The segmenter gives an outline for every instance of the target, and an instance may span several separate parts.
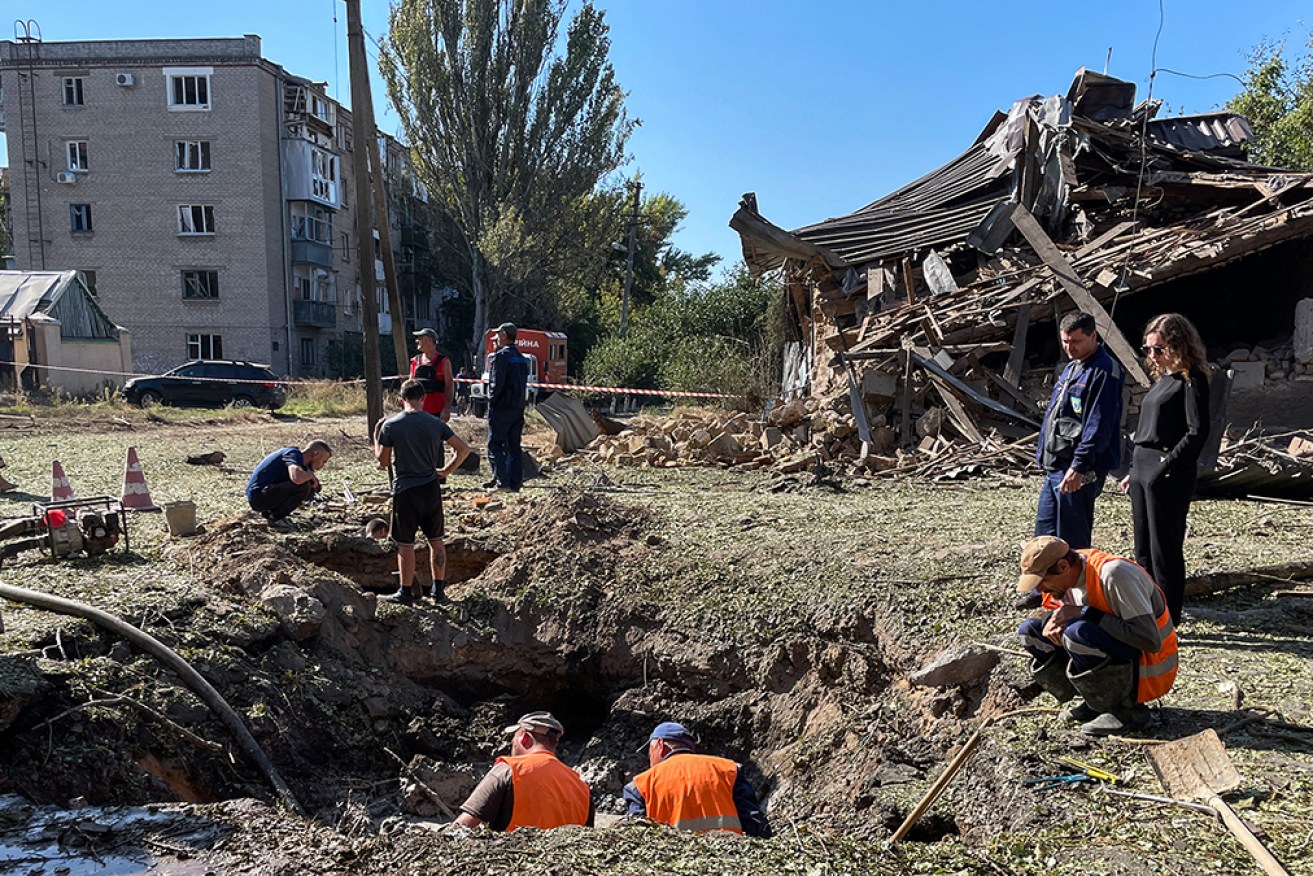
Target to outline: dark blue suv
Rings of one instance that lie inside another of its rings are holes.
[[[133,378],[124,385],[123,394],[129,402],[145,408],[160,404],[214,407],[221,406],[279,408],[286,402],[286,388],[266,365],[240,361],[214,360],[192,360],[158,376]]]

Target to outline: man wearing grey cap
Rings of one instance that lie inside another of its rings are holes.
[[[529,368],[529,362],[515,344],[518,331],[513,323],[504,323],[497,328],[497,349],[489,358],[487,447],[493,478],[487,485],[513,492],[519,491],[523,481],[521,439],[523,429]]]
[[[563,724],[550,713],[541,711],[526,714],[504,731],[511,736],[511,755],[497,758],[493,767],[462,805],[456,823],[473,829],[485,823],[493,830],[509,832],[525,826],[547,829],[570,825],[592,826],[594,816],[589,788],[574,770],[562,763],[556,756],[557,745],[564,733]]]
[[[696,832],[725,831],[759,837],[769,837],[771,832],[756,791],[744,775],[740,765],[728,759],[696,753],[697,739],[687,728],[677,722],[663,722],[654,729],[645,748],[651,768],[639,774],[624,788],[623,795],[630,817],[642,817],[683,830]]]

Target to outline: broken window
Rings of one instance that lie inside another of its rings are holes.
[[[209,141],[175,141],[175,170],[179,172],[202,172],[211,170],[211,150]]]
[[[190,300],[212,300],[219,298],[218,272],[214,270],[204,270],[191,269],[181,271],[183,298]]]
[[[302,202],[291,202],[290,207],[291,238],[295,240],[307,240],[331,246],[332,242],[332,213],[324,208]]]
[[[89,157],[88,140],[76,140],[74,141],[66,141],[67,159],[67,170],[77,172],[87,172],[89,168]]]
[[[178,234],[183,235],[211,235],[215,233],[214,207],[210,205],[180,205],[178,209]]]
[[[86,203],[69,204],[70,216],[70,232],[75,233],[88,233],[93,231],[91,205]]]
[[[84,106],[84,77],[76,76],[74,77],[63,77],[63,104],[66,106]]]

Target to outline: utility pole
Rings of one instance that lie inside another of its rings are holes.
[[[372,440],[376,423],[382,418],[382,395],[379,350],[374,241],[370,210],[373,200],[370,193],[369,168],[369,153],[373,147],[372,127],[366,124],[367,117],[372,117],[369,107],[369,83],[359,0],[345,0],[347,8],[347,28],[352,109],[353,165],[355,188],[357,249],[362,301],[363,345],[368,435]]]
[[[631,292],[633,279],[634,257],[636,245],[636,231],[639,224],[640,206],[640,197],[643,184],[635,179],[634,184],[632,211],[629,221],[629,231],[627,248],[626,273],[622,302],[622,307],[620,325],[620,337],[626,337],[627,333]]]

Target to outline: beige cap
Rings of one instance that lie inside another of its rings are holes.
[[[1062,539],[1052,536],[1039,536],[1027,542],[1022,551],[1020,566],[1022,573],[1017,584],[1017,592],[1022,593],[1033,591],[1037,587],[1048,570],[1061,559],[1065,558],[1070,551],[1069,545]]]

